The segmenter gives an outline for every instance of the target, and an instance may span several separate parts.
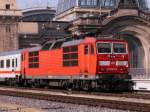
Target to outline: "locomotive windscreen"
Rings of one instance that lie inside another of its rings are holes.
[[[111,43],[97,43],[97,46],[98,54],[101,53],[111,53]]]
[[[114,43],[113,45],[113,49],[114,53],[126,53],[126,44],[124,43]]]

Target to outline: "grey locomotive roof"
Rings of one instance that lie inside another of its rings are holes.
[[[83,42],[83,39],[78,39],[80,40],[76,40],[65,42],[62,44],[62,47],[73,46],[73,45],[77,45]]]
[[[34,47],[26,49],[30,52],[37,51],[41,50],[42,47],[40,46],[38,47]]]
[[[20,53],[24,50],[15,50],[17,51],[12,51],[4,52],[0,52],[0,56],[4,56],[17,54],[22,54]]]

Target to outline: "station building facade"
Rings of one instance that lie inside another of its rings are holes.
[[[21,10],[18,10],[16,4],[16,0],[0,0],[0,49],[1,53],[3,51],[7,51],[14,50],[18,49],[18,26],[19,20],[22,15]]]
[[[22,12],[22,16],[20,20],[19,27],[19,49],[25,48],[36,47],[34,46],[39,46],[45,42],[50,40],[54,40],[57,39],[62,38],[67,35],[66,29],[69,23],[70,22],[60,21],[53,21],[56,13],[56,10],[54,8],[48,7],[34,7],[32,8],[23,10]]]
[[[95,32],[99,34],[100,35],[116,35],[113,37],[119,37],[124,39],[128,41],[130,50],[130,69],[131,67],[130,73],[136,75],[134,78],[144,77],[145,78],[149,77],[150,78],[150,28],[150,14],[148,10],[147,1],[145,0],[59,0],[58,5],[60,7],[58,7],[55,19],[58,21],[71,21],[71,25],[67,29],[72,32],[78,34],[88,32]]]
[[[145,0],[59,0],[58,3],[57,11],[56,16],[56,20],[65,21],[71,21],[78,18],[79,17],[80,17],[87,13],[92,13],[101,14],[109,12],[114,9],[118,8],[118,6],[121,6],[125,8],[124,3],[129,9],[129,5],[131,7],[136,4],[137,5],[134,7],[138,7],[138,8],[143,10],[147,10],[148,6],[147,5],[147,1]]]

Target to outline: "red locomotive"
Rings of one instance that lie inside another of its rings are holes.
[[[19,76],[19,82],[24,84],[29,85],[39,86],[46,85],[76,88],[80,89],[84,88],[89,89],[89,88],[106,89],[111,89],[115,90],[122,89],[131,89],[129,85],[130,85],[130,78],[128,74],[129,64],[129,52],[128,45],[126,41],[122,40],[97,39],[92,37],[87,37],[83,39],[76,39],[68,41],[61,40],[51,41],[46,43],[42,48],[37,49],[31,48],[33,49],[26,49],[22,50],[21,55],[21,62],[20,64],[21,68],[21,72]]]

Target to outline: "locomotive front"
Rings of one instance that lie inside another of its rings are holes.
[[[127,42],[123,40],[117,40],[119,41],[113,40],[109,40],[101,41],[103,40],[99,40],[96,42],[97,50],[97,73],[100,74],[116,74],[121,75],[126,74],[126,75],[128,74],[129,64],[129,51]]]

